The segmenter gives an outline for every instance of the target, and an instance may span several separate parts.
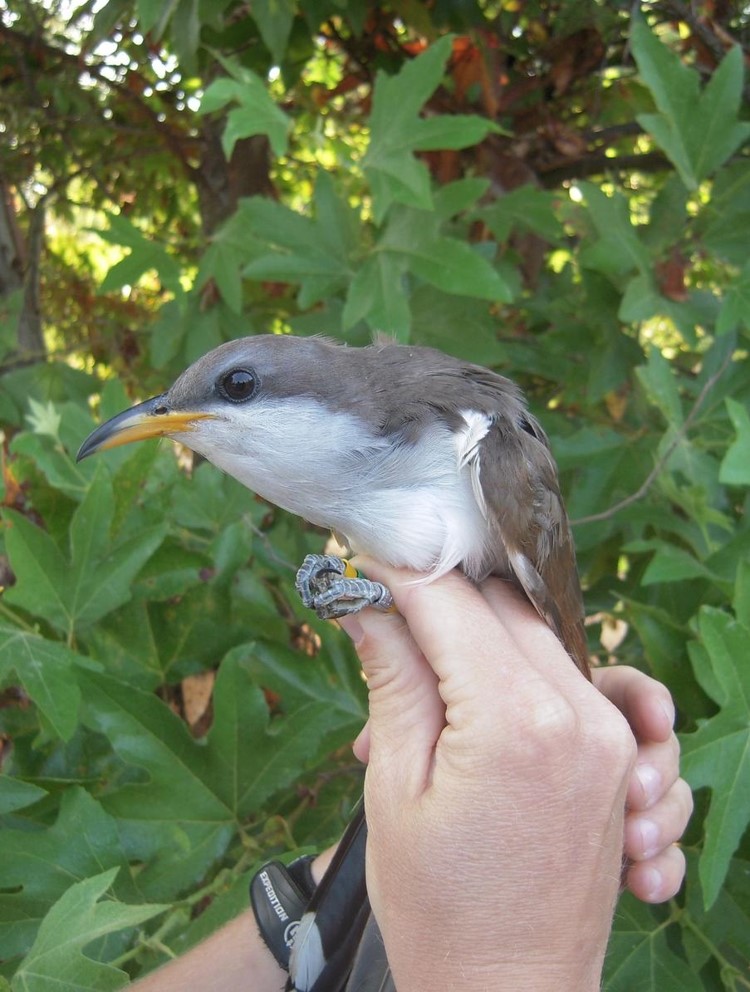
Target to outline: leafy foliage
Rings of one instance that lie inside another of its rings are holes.
[[[78,467],[73,454],[97,419],[164,388],[185,364],[223,340],[250,332],[329,334],[359,345],[380,331],[499,368],[522,383],[553,442],[575,531],[593,651],[602,663],[632,663],[666,682],[677,700],[687,776],[699,800],[686,845],[690,868],[686,891],[665,909],[621,901],[605,976],[607,989],[747,989],[750,925],[747,645],[750,641],[750,443],[748,347],[750,288],[750,162],[748,154],[747,14],[725,5],[582,3],[311,3],[197,5],[156,0],[110,0],[102,5],[8,4],[0,22],[0,113],[9,141],[0,146],[0,259],[16,259],[13,272],[0,271],[0,416],[3,422],[0,643],[0,986],[114,989],[190,945],[241,907],[249,875],[265,857],[321,847],[339,832],[361,781],[347,746],[366,716],[365,692],[351,651],[337,631],[302,612],[293,591],[294,565],[326,539],[170,445],[118,449]],[[20,328],[34,311],[43,315],[45,355],[28,350]]]

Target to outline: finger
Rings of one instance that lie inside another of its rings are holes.
[[[626,887],[640,900],[652,904],[666,901],[674,897],[681,887],[685,875],[686,865],[684,853],[679,847],[673,845],[651,859],[631,865],[627,872],[625,880]]]
[[[368,576],[385,583],[392,593],[397,608],[408,623],[411,634],[443,684],[466,681],[471,675],[480,673],[496,678],[499,663],[518,653],[518,647],[503,624],[495,615],[477,588],[456,571],[429,582],[423,582],[424,577],[404,570],[395,570],[369,560],[362,561],[361,566]],[[467,667],[464,660],[468,655],[473,663]],[[360,568],[360,558],[355,562]]]
[[[410,791],[422,789],[430,773],[436,741],[445,724],[445,708],[439,695],[436,676],[415,643],[403,618],[396,614],[384,614],[368,608],[358,615],[354,623],[342,622],[342,626],[353,638],[368,683],[370,719],[355,748],[356,756],[368,761],[375,757],[394,764],[403,772],[403,780]]]
[[[634,668],[627,666],[612,666],[592,670],[592,677],[595,685],[624,715],[632,729],[637,741],[667,741],[671,734],[675,717],[674,705],[670,693],[664,685]]]
[[[693,810],[693,800],[690,788],[683,779],[679,779],[659,802],[645,813],[631,813],[626,816],[624,834],[624,850],[627,857],[636,862],[649,860],[682,837]]]
[[[370,721],[368,720],[353,743],[352,748],[354,754],[357,759],[364,764],[368,763],[369,759],[370,741],[371,737],[370,732]]]
[[[600,693],[593,693],[591,683],[581,677],[576,667],[555,633],[539,615],[529,600],[509,583],[491,577],[482,583],[481,591],[494,613],[502,620],[514,642],[520,645],[529,661],[545,680],[551,680],[563,693],[573,692],[576,697],[598,697]]]
[[[628,788],[627,803],[630,810],[641,811],[649,809],[663,797],[679,778],[679,762],[680,750],[679,743],[675,735],[671,734],[667,741],[642,743],[638,745],[636,763]]]

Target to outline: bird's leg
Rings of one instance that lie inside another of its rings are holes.
[[[386,612],[393,607],[393,599],[388,589],[380,583],[363,578],[347,560],[331,555],[307,555],[297,573],[295,585],[304,605],[314,610],[320,619],[333,619],[355,613],[369,605]]]

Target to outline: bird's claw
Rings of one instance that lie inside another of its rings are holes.
[[[334,619],[355,613],[369,605],[385,612],[393,607],[393,599],[388,589],[380,583],[369,580],[361,576],[347,560],[332,555],[307,555],[297,573],[295,585],[304,605],[314,610],[320,619]]]

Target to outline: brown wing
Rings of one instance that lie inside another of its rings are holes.
[[[580,670],[589,678],[589,659],[584,626],[584,610],[572,536],[560,491],[556,467],[543,431],[532,417],[524,415],[515,423],[504,417],[496,417],[481,443],[477,469],[490,527],[501,548],[494,572],[515,581],[526,594],[540,615],[557,635]]]

